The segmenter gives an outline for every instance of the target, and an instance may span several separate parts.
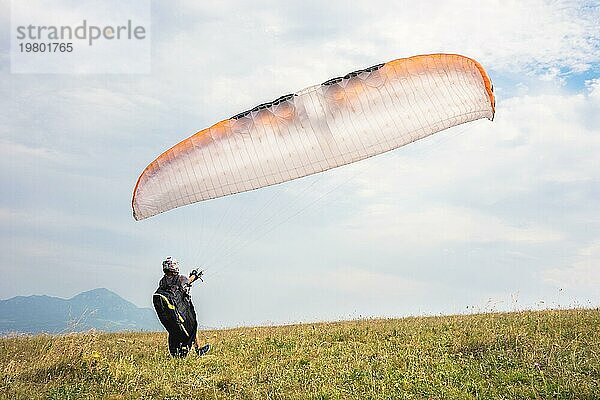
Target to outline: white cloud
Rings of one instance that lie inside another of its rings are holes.
[[[597,104],[600,104],[600,78],[596,78],[585,81],[585,84],[588,90],[590,96],[595,100]]]
[[[40,147],[29,146],[22,144],[13,142],[6,140],[0,140],[0,157],[7,158],[9,157],[13,159],[19,158],[22,159],[27,159],[33,161],[38,162],[42,159],[53,161],[65,161],[64,155],[59,153],[57,150]]]
[[[543,279],[548,283],[561,288],[591,288],[600,289],[600,240],[596,240],[581,249],[574,257],[574,261],[568,265],[560,267],[551,268],[543,272]]]
[[[434,206],[427,204],[417,210],[408,210],[401,205],[383,204],[372,204],[354,218],[346,227],[349,232],[354,232],[357,240],[361,239],[380,244],[384,243],[392,247],[400,246],[413,248],[417,247],[432,248],[450,245],[454,243],[467,243],[474,245],[483,243],[521,242],[534,244],[559,241],[564,238],[562,234],[549,228],[532,225],[519,226],[513,225],[497,217],[491,216],[475,210],[446,206]]]
[[[0,223],[5,226],[10,225],[21,228],[25,227],[42,228],[53,228],[63,230],[88,229],[89,230],[100,229],[109,231],[122,233],[128,229],[126,224],[121,223],[117,224],[113,221],[107,221],[95,216],[83,215],[77,215],[72,211],[45,209],[27,210],[12,208],[0,207]]]
[[[493,69],[525,69],[533,72],[535,68],[563,68],[580,71],[582,66],[599,60],[599,37],[588,34],[596,30],[600,11],[596,8],[580,9],[581,4],[566,1],[490,2],[478,3],[455,1],[442,3],[436,2],[421,3],[418,7],[408,7],[404,4],[398,3],[385,7],[386,13],[378,25],[386,44],[402,40],[402,47],[414,52],[425,47],[447,51],[456,50],[482,59]]]
[[[379,296],[384,297],[396,294],[401,294],[404,296],[413,295],[429,288],[429,286],[420,281],[393,274],[381,272],[363,268],[353,267],[347,267],[330,270],[325,270],[317,276],[313,275],[305,276],[297,278],[303,283],[320,288],[325,288],[328,290],[339,291],[349,294],[360,295],[377,293]]]

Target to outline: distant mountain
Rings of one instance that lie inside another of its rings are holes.
[[[0,334],[17,333],[61,333],[86,331],[92,329],[111,332],[120,331],[155,331],[163,329],[153,309],[147,308],[140,308],[122,298],[114,292],[104,288],[100,288],[81,293],[69,299],[65,299],[43,295],[19,296],[4,300],[0,300]]]

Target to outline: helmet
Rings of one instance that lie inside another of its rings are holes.
[[[167,257],[165,261],[162,262],[162,266],[163,272],[168,272],[179,273],[179,268],[178,261],[169,256],[170,257]]]

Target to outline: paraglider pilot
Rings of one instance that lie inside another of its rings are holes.
[[[177,261],[171,257],[167,257],[162,266],[164,274],[153,297],[153,303],[159,319],[168,333],[168,345],[170,354],[174,357],[186,357],[193,345],[198,355],[206,354],[210,349],[210,344],[200,346],[197,336],[197,324],[196,313],[189,293],[192,283],[201,278],[202,272],[195,269],[187,277],[179,274],[179,266]]]

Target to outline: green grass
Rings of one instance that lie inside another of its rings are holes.
[[[214,348],[209,355],[202,357],[192,355],[182,360],[169,358],[166,346],[166,333],[86,334],[9,338],[0,340],[1,383],[0,398],[17,399],[350,399],[600,399],[600,309],[431,317],[310,324],[278,327],[245,328],[203,332]]]

